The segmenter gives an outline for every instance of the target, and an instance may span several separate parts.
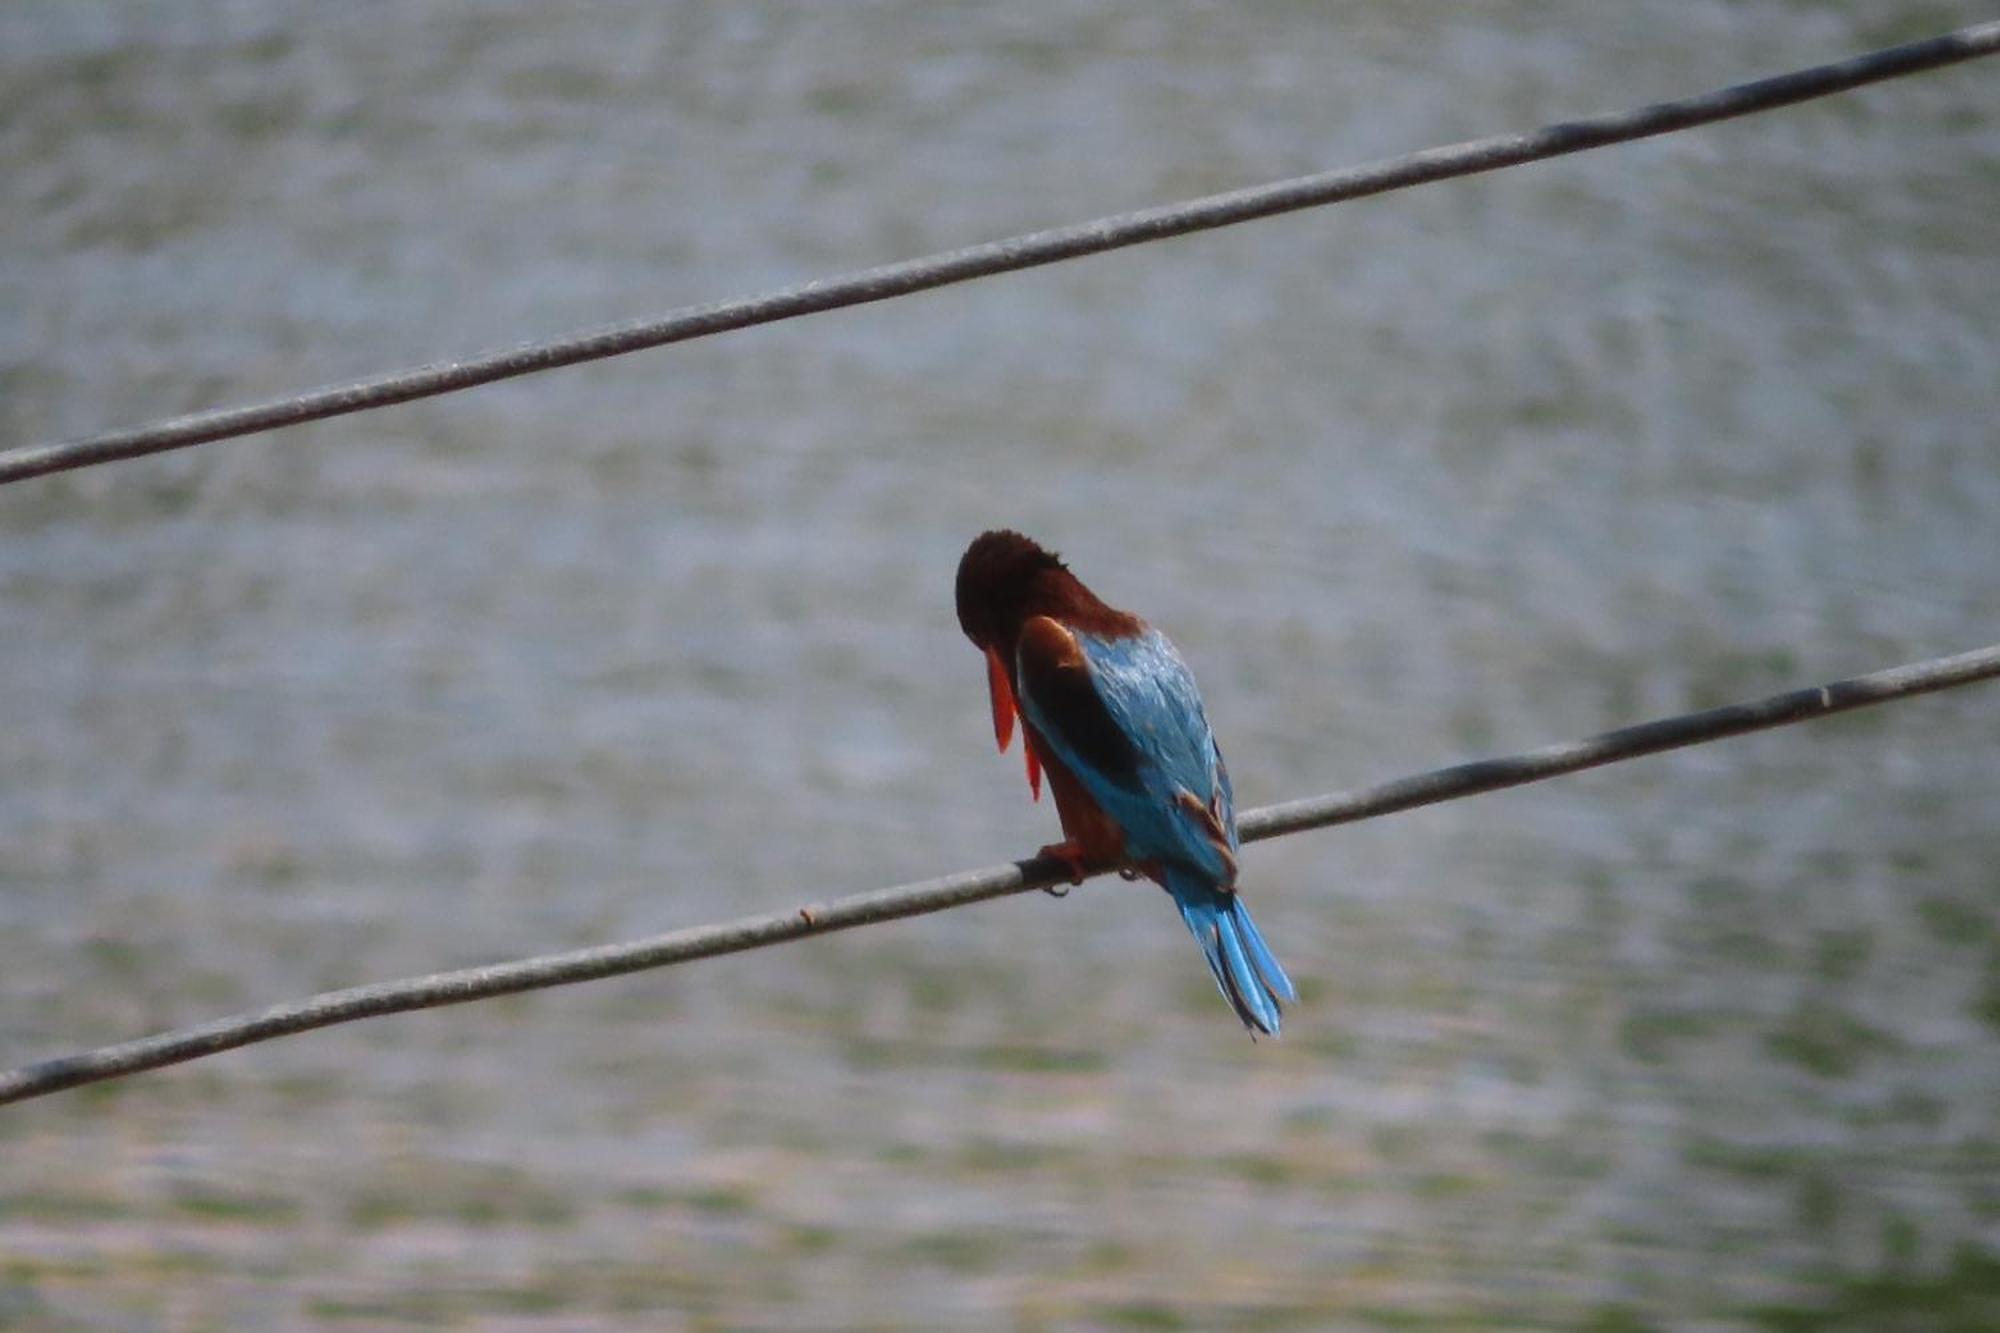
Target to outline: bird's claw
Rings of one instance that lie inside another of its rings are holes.
[[[1070,886],[1083,884],[1086,871],[1084,853],[1075,841],[1066,842],[1044,846],[1038,852],[1038,857],[1060,863],[1068,873]],[[1059,893],[1054,891],[1054,885],[1044,890],[1056,897],[1066,896],[1068,888]]]

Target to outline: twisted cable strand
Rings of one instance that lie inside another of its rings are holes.
[[[840,898],[830,902],[675,931],[628,943],[607,945],[335,991],[187,1028],[0,1071],[0,1104],[35,1098],[91,1082],[134,1074],[309,1030],[418,1009],[443,1006],[663,967],[969,904],[1057,884],[1067,877],[1059,862],[1033,859]],[[2000,676],[2000,643],[1989,647],[1714,709],[1656,720],[1513,756],[1471,762],[1349,793],[1333,794],[1247,811],[1238,820],[1243,841],[1256,841],[1369,818],[1767,728],[1785,725]]]
[[[686,307],[659,317],[607,326],[243,406],[194,413],[71,441],[25,446],[0,453],[0,484],[309,422],[463,390],[496,381],[790,318],[889,299],[946,285],[1389,191],[1485,172],[1722,121],[2000,52],[2000,20],[1671,102],[1550,125],[1530,133],[1492,136],[1370,163],[1058,227],[795,286],[753,297]]]

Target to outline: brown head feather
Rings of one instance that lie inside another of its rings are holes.
[[[976,646],[1000,648],[1008,659],[1023,623],[1032,616],[1046,615],[1079,630],[1117,636],[1140,633],[1145,626],[1138,618],[1108,606],[1073,575],[1059,557],[1022,534],[1007,529],[984,532],[971,543],[960,562],[956,583],[957,612],[963,630]]]

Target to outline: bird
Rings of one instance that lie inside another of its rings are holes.
[[[971,542],[957,566],[955,597],[959,626],[985,657],[995,739],[1004,753],[1019,720],[1031,798],[1038,801],[1045,774],[1065,837],[1040,853],[1062,864],[1078,884],[1087,870],[1118,868],[1129,879],[1144,874],[1168,892],[1201,949],[1220,991],[1250,1034],[1279,1035],[1283,1002],[1297,1002],[1296,989],[1254,923],[1237,887],[1239,845],[1230,780],[1192,673],[1167,637],[1136,616],[1109,606],[1078,579],[1060,557],[1017,531],[987,530]]]

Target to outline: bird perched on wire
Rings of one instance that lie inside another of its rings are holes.
[[[1086,870],[1129,866],[1165,887],[1194,935],[1225,998],[1252,1033],[1278,1034],[1282,1001],[1296,1001],[1296,990],[1256,927],[1237,890],[1238,844],[1230,782],[1191,673],[1165,635],[1096,597],[1057,556],[1018,532],[999,530],[980,534],[961,558],[956,577],[956,612],[965,635],[985,654],[996,739],[1004,753],[1020,719],[1029,785],[1037,801],[1045,772],[1066,839],[1041,851],[1065,864],[1079,884]]]

